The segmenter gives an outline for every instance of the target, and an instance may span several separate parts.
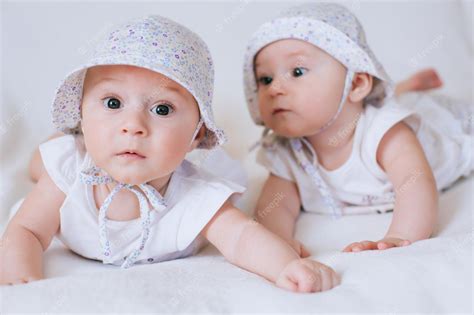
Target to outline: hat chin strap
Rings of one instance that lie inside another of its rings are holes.
[[[190,144],[191,146],[192,144],[192,143],[195,139],[200,130],[200,129],[202,126],[204,122],[202,118],[200,118],[196,128],[191,139]]]
[[[338,109],[335,115],[324,125],[316,131],[316,134],[320,133],[325,130],[333,124],[340,114],[343,108],[347,98],[352,86],[352,81],[354,76],[354,72],[348,69],[347,71],[343,93]]]
[[[296,138],[290,139],[290,144],[293,152],[300,165],[310,177],[313,183],[319,191],[325,204],[331,211],[333,218],[339,218],[342,214],[342,207],[341,202],[336,199],[325,181],[322,177],[318,169],[318,166],[313,161],[309,161],[308,158],[303,149],[303,144],[307,146],[310,151],[312,152],[314,157],[316,157],[316,153],[306,139],[303,137],[301,138]],[[349,69],[346,75],[345,84],[342,97],[337,111],[335,115],[322,127],[315,133],[319,133],[323,131],[333,124],[338,117],[342,110],[352,86],[352,83],[354,72]]]
[[[121,267],[125,269],[130,267],[136,262],[143,251],[149,237],[151,222],[151,213],[148,202],[152,205],[153,209],[159,212],[163,212],[167,207],[166,203],[162,195],[152,186],[148,184],[139,184],[141,191],[135,188],[130,184],[120,183],[116,181],[110,176],[106,174],[104,175],[100,168],[93,166],[85,170],[81,171],[80,176],[83,183],[87,185],[98,185],[110,183],[115,183],[117,184],[106,198],[99,210],[98,218],[99,240],[103,251],[103,255],[102,259],[104,263],[116,263],[112,257],[111,242],[108,237],[107,218],[107,212],[112,201],[119,191],[123,189],[128,190],[135,194],[139,202],[141,227],[142,231],[138,246],[129,253],[121,264]]]

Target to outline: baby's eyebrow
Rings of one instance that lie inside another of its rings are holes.
[[[186,95],[184,93],[185,89],[182,87],[176,84],[164,84],[166,85],[160,84],[162,85],[159,85],[152,91],[150,93],[147,97],[147,101],[152,102],[158,101],[159,99],[163,97],[167,98],[170,97],[173,99],[186,101],[187,99]]]
[[[120,79],[113,77],[103,77],[101,78],[95,82],[96,84],[109,81],[121,81]]]
[[[305,51],[300,49],[300,50],[291,51],[285,54],[285,58],[293,59],[295,57],[304,59],[308,57],[308,55]],[[259,63],[255,61],[254,64],[254,70],[256,73],[257,68],[261,65]]]
[[[299,51],[294,51],[287,54],[286,57],[289,58],[295,58],[295,56],[298,60],[299,58],[303,59],[308,57],[308,55],[305,51],[301,50],[297,50]]]
[[[95,87],[111,82],[118,82],[123,81],[117,78],[111,77],[103,77],[96,80],[92,81],[92,86],[96,86]]]
[[[185,97],[181,94],[183,94],[183,88],[178,85],[174,84],[161,84],[157,86],[156,91],[156,92],[152,94],[158,94],[162,93],[162,92],[175,94],[181,97]]]
[[[304,55],[306,53],[302,50],[294,50],[296,51],[291,51],[287,53],[288,58],[290,56]]]
[[[165,88],[166,90],[170,90],[172,92],[180,94],[180,93],[182,90],[183,89],[179,86],[175,85],[170,85],[168,84],[163,86],[160,88]]]

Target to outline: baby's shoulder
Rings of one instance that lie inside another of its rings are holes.
[[[207,169],[185,159],[174,172],[175,181],[178,181],[184,193],[191,191],[198,192],[202,192],[219,189],[224,190],[233,190],[237,192],[242,192],[245,188],[244,186],[234,181],[214,173]]]
[[[414,113],[414,107],[412,104],[416,103],[415,101],[408,103],[404,101],[397,97],[393,96],[386,99],[381,106],[375,106],[368,104],[365,106],[363,115],[371,124],[383,122],[387,121],[398,120],[402,119]],[[416,96],[416,95],[411,98],[413,100]]]
[[[267,169],[267,171],[275,175],[290,181],[295,181],[295,171],[300,167],[293,154],[289,140],[285,138],[274,135],[270,135],[261,140],[260,146],[256,154],[256,162]]]
[[[52,139],[40,145],[39,148],[40,153],[45,169],[53,181],[66,195],[75,181],[86,155],[86,152],[82,136],[65,135],[60,137]]]
[[[179,227],[177,239],[177,245],[179,250],[184,250],[197,236],[228,199],[244,192],[245,188],[237,183],[212,173],[205,169],[189,161],[184,160],[172,175],[168,190],[165,195],[167,199],[168,206],[172,208],[171,214],[175,218],[179,218]]]
[[[373,141],[377,144],[385,134],[399,123],[403,121],[407,122],[415,127],[415,121],[410,121],[416,119],[416,114],[413,109],[398,102],[396,98],[394,97],[385,101],[381,107],[377,107],[370,105],[366,105],[363,112],[360,117],[358,123],[361,124],[363,141]]]
[[[381,107],[377,107],[367,104],[359,120],[358,126],[360,135],[357,141],[362,160],[368,167],[372,169],[374,173],[380,174],[380,170],[377,159],[377,154],[380,150],[383,140],[392,135],[401,131],[405,132],[411,128],[416,130],[418,122],[418,118],[415,112],[410,108],[399,103],[396,98],[390,98],[384,102]],[[402,121],[407,124],[401,124]]]

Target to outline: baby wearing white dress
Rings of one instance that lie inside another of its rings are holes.
[[[127,268],[139,263],[152,263],[194,255],[208,239],[231,263],[260,275],[285,289],[301,292],[326,291],[340,282],[332,268],[308,259],[301,259],[291,246],[234,207],[230,199],[235,194],[244,192],[243,186],[206,171],[185,159],[187,153],[197,148],[211,150],[224,142],[224,134],[215,124],[212,116],[213,70],[212,58],[205,43],[195,34],[183,26],[161,16],[151,16],[130,21],[119,26],[99,40],[90,60],[67,76],[58,89],[53,104],[53,125],[67,135],[47,141],[39,147],[44,168],[35,187],[20,204],[17,212],[10,221],[2,238],[0,274],[0,284],[16,284],[42,279],[42,255],[55,235],[71,250],[84,257]]]
[[[455,102],[449,98],[423,93],[394,93],[394,86],[367,44],[362,26],[351,12],[341,5],[318,3],[300,5],[290,8],[274,19],[262,25],[249,41],[244,68],[245,91],[250,112],[255,123],[266,126],[256,160],[270,172],[257,204],[256,219],[284,239],[304,257],[309,255],[308,249],[293,237],[295,221],[301,209],[305,211],[339,216],[349,214],[393,212],[392,222],[386,234],[380,240],[355,242],[344,248],[346,252],[397,247],[430,237],[436,224],[438,205],[438,191],[448,187],[460,177],[469,175],[473,168],[472,148],[472,105]],[[285,196],[271,210],[266,206],[278,195]],[[402,83],[399,91],[414,90]]]

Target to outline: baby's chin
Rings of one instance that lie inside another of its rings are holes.
[[[132,185],[134,186],[142,184],[151,182],[152,181],[166,176],[159,173],[150,172],[150,170],[147,171],[143,170],[138,171],[132,168],[133,169],[110,170],[107,173],[115,180],[120,183]]]
[[[151,178],[148,176],[138,176],[135,174],[110,174],[112,178],[113,178],[118,182],[125,184],[133,185],[133,186],[142,184],[153,180],[156,178]]]
[[[175,170],[177,166],[166,161],[146,159],[143,161],[127,161],[108,159],[109,160],[104,159],[96,165],[116,181],[120,183],[132,185],[134,186],[165,178]]]
[[[287,138],[296,138],[305,137],[311,135],[311,130],[306,130],[309,128],[301,128],[301,126],[293,125],[294,126],[290,125],[284,124],[286,125],[279,125],[272,128],[273,132],[279,136]]]

